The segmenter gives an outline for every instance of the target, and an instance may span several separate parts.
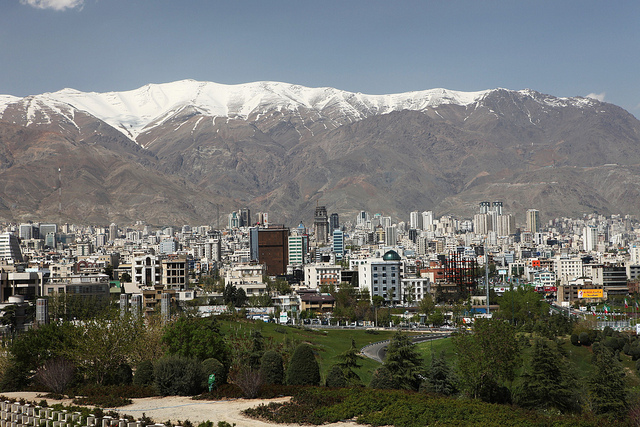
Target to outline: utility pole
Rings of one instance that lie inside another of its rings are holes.
[[[488,258],[488,250],[487,245],[485,240],[484,248],[485,268],[485,279],[486,301],[486,314],[489,315],[490,313],[490,294],[489,290],[488,271],[489,267]]]

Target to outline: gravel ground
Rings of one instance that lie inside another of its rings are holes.
[[[214,422],[225,421],[233,425],[235,423],[237,427],[263,427],[276,425],[283,427],[298,427],[300,424],[276,424],[248,418],[241,414],[242,410],[271,402],[283,402],[288,401],[289,397],[272,399],[239,399],[216,401],[193,400],[189,397],[171,396],[173,397],[158,397],[134,399],[132,404],[114,409],[122,414],[131,415],[136,419],[142,417],[143,413],[159,424],[170,419],[174,424],[179,420],[183,421],[188,420],[197,425],[200,422],[210,420]],[[38,392],[17,392],[15,393],[3,393],[6,397],[17,398],[23,398],[29,401],[39,401],[43,399]],[[325,424],[326,427],[354,427],[358,425],[354,422],[342,422],[338,423]],[[71,400],[59,400],[45,399],[50,404],[58,403],[71,404]]]

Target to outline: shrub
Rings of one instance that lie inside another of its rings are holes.
[[[591,343],[591,341],[588,333],[586,332],[581,332],[579,335],[579,341],[581,345],[585,346],[589,346]]]
[[[336,388],[341,387],[345,387],[347,383],[345,376],[341,368],[337,365],[333,365],[331,369],[327,372],[326,385],[328,387]]]
[[[571,338],[571,341],[572,345],[577,346],[581,345],[580,344],[579,338],[577,334],[572,334],[570,340]]]
[[[227,382],[227,371],[223,364],[218,360],[214,358],[209,358],[202,361],[202,366],[205,377],[205,383],[207,382],[209,375],[214,374],[216,378],[215,386],[218,386]]]
[[[288,385],[320,385],[320,375],[318,362],[317,362],[310,346],[306,344],[299,344],[296,348],[293,354],[288,367],[286,380]]]
[[[133,378],[133,384],[137,386],[144,386],[153,384],[154,380],[154,376],[153,372],[154,370],[152,362],[148,360],[146,360],[139,363],[136,369],[135,374]]]
[[[107,374],[104,381],[104,385],[128,385],[132,383],[133,375],[131,367],[127,364],[120,364],[115,370]]]
[[[157,361],[154,367],[154,383],[159,393],[164,396],[171,395],[193,395],[201,392],[204,379],[204,375],[201,362],[196,359],[188,358],[180,356],[167,356]]]
[[[260,369],[265,384],[282,384],[284,377],[283,357],[278,353],[272,350],[264,353],[261,360]]]
[[[377,389],[394,389],[398,388],[398,384],[394,379],[391,373],[384,365],[375,370],[372,378],[369,387]]]

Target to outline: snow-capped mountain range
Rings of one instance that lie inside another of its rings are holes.
[[[368,95],[329,88],[310,88],[286,83],[264,82],[230,85],[186,80],[163,84],[151,84],[127,92],[87,93],[71,89],[21,98],[0,94],[0,220],[74,221],[96,223],[146,221],[151,224],[224,223],[223,214],[247,206],[256,211],[269,212],[274,221],[296,225],[311,218],[317,203],[345,217],[361,210],[384,213],[402,220],[414,209],[471,217],[479,201],[503,200],[504,210],[522,217],[527,208],[538,208],[543,218],[586,213],[634,212],[640,209],[640,121],[618,106],[583,97],[561,98],[531,90],[494,89],[474,92],[435,89],[387,95]],[[60,167],[62,191],[56,191]],[[221,218],[212,218],[212,212],[220,211]]]
[[[479,104],[488,94],[502,89],[466,92],[443,89],[434,89],[387,95],[369,95],[344,91],[328,87],[312,88],[291,84],[267,81],[232,85],[186,80],[162,84],[149,84],[131,91],[102,93],[82,92],[72,89],[21,98],[5,95],[0,97],[0,118],[9,104],[27,103],[27,124],[36,123],[36,112],[50,110],[67,115],[72,121],[73,109],[84,111],[102,120],[134,140],[142,133],[161,125],[169,118],[189,107],[195,108],[201,115],[246,120],[259,118],[274,111],[295,111],[304,110],[333,121],[335,126],[377,115],[405,110],[420,111],[445,105],[469,106]],[[576,106],[592,105],[593,100],[586,98],[560,98],[540,96],[540,102],[552,105],[572,104]],[[512,93],[518,96],[536,94],[528,89]],[[48,124],[49,117],[45,114],[39,119]]]

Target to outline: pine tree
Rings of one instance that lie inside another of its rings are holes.
[[[362,366],[359,362],[361,357],[353,339],[352,338],[351,347],[346,351],[337,357],[341,362],[337,364],[342,370],[345,379],[348,385],[357,385],[361,384],[361,379],[358,374],[354,370]]]
[[[317,362],[310,346],[306,344],[299,344],[296,348],[290,361],[287,371],[287,376],[286,381],[288,385],[320,385],[320,374],[318,362]]]
[[[594,411],[599,414],[607,413],[614,414],[620,414],[624,413],[627,406],[627,389],[624,378],[624,370],[612,351],[605,346],[600,346],[594,351],[592,363],[595,367],[594,372],[588,381],[591,401]]]
[[[457,391],[454,375],[445,358],[444,352],[441,352],[439,356],[434,355],[433,354],[428,372],[427,378],[422,386],[424,391],[448,395],[454,395]]]
[[[516,396],[517,403],[521,406],[529,408],[538,408],[542,409],[555,408],[563,412],[576,411],[580,409],[579,399],[577,392],[576,380],[571,369],[560,353],[552,348],[545,339],[537,339],[534,344],[529,366],[526,373],[521,378],[522,384]]]
[[[397,332],[393,337],[387,348],[387,352],[384,365],[391,375],[398,388],[413,390],[418,390],[421,380],[420,375],[422,372],[422,360],[413,344],[407,335]]]

